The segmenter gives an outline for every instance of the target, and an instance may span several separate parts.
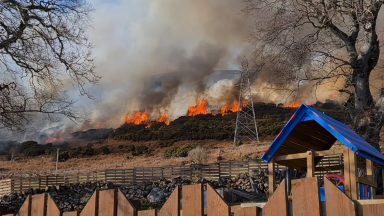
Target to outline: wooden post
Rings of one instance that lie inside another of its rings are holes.
[[[374,165],[372,161],[368,159],[366,159],[366,169],[367,175],[368,177],[372,176],[373,179],[374,172],[373,169],[374,171]]]
[[[357,200],[357,186],[356,169],[356,165],[357,159],[356,161],[356,156],[353,151],[349,149],[345,149],[343,153],[344,159],[344,177],[345,185],[344,183],[345,188],[345,192],[347,196],[348,196],[353,200]]]
[[[314,152],[310,151],[307,151],[307,178],[310,177],[314,177],[315,166],[314,163]]]
[[[268,175],[269,191],[269,197],[271,197],[274,191],[275,187],[275,164],[273,160],[269,163],[268,164]]]
[[[221,177],[221,164],[219,161],[218,166],[218,176],[220,180]]]
[[[372,161],[368,159],[366,159],[366,172],[368,179],[370,179],[371,182],[375,182],[374,170],[374,168],[375,170],[374,165]],[[376,193],[376,188],[372,187],[371,186],[372,190],[372,197],[374,198],[376,194],[375,191]]]
[[[344,170],[343,168],[344,182],[345,194],[349,197],[351,197],[351,187],[350,176],[349,155],[349,149],[344,149],[343,154]]]
[[[349,162],[350,168],[350,172],[351,190],[351,196],[352,200],[357,200],[357,191],[358,193],[357,185],[356,168],[357,163],[356,156],[352,150],[349,150],[349,156],[350,164]]]
[[[161,177],[163,180],[164,176],[164,169],[165,168],[161,167]]]

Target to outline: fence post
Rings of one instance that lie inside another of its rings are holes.
[[[248,160],[247,164],[248,174],[250,174],[250,163],[249,165],[250,162]]]
[[[218,165],[218,176],[220,180],[221,177],[221,162],[219,162]]]
[[[14,180],[15,179],[11,178],[11,192],[14,192]]]
[[[136,170],[137,169],[133,168],[132,173],[132,179],[134,185],[136,181]]]
[[[38,185],[39,191],[41,188],[41,177],[42,176],[38,175]]]
[[[231,167],[232,163],[231,160],[230,162],[229,160],[229,177],[232,178],[232,165]]]
[[[161,176],[162,180],[164,177],[164,173],[162,172],[164,172],[164,168],[162,166],[161,169]]]
[[[124,169],[123,172],[123,184],[126,184],[126,169]]]

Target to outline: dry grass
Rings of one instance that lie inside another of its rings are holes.
[[[156,148],[151,155],[145,156],[134,156],[124,153],[115,153],[107,155],[101,155],[85,158],[76,158],[70,159],[65,162],[60,162],[58,166],[59,173],[70,173],[80,171],[84,172],[108,169],[122,169],[138,167],[155,167],[171,165],[179,165],[188,164],[190,161],[188,157],[182,158],[165,158],[164,153],[167,148]],[[246,144],[239,146],[234,146],[232,142],[228,141],[218,141],[209,140],[205,141],[198,141],[194,142],[190,141],[184,141],[173,144],[172,147],[190,144],[198,145],[207,151],[207,163],[212,163],[221,160],[240,160],[246,158],[257,158],[266,150],[270,142],[263,142],[259,145]],[[3,175],[18,174],[41,174],[54,173],[55,167],[55,163],[50,156],[42,156],[44,157],[24,158],[13,162],[9,161],[0,161],[1,172]],[[108,145],[112,148],[116,148],[118,145],[122,145],[122,142],[114,141],[108,141]],[[156,145],[153,143],[141,143],[141,145]]]

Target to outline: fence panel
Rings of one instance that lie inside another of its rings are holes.
[[[47,175],[24,177],[19,177],[15,176],[4,180],[0,180],[0,196],[8,194],[12,192],[22,192],[31,188],[36,189],[43,189],[50,186],[55,186],[75,184],[90,182],[110,182],[119,185],[155,181],[164,178],[168,179],[178,177],[191,178],[195,176],[204,178],[210,180],[217,180],[222,177],[235,177],[240,174],[245,173],[254,173],[258,170],[267,168],[267,164],[259,160],[254,160],[250,161],[225,161],[217,163],[207,164],[202,165],[196,164],[181,166],[152,167],[148,168],[120,169],[110,169],[102,171],[83,173],[78,173],[63,175]],[[329,169],[342,165],[342,158],[333,156],[323,158],[315,168],[321,171],[315,171],[316,176],[322,176],[328,173],[337,173],[341,171]],[[276,169],[284,169],[284,167],[280,166]]]
[[[320,205],[319,192],[318,181],[316,177],[311,178],[307,178],[292,180],[292,197],[293,215],[303,215],[320,216],[321,209]]]

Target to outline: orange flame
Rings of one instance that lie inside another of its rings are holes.
[[[160,116],[157,120],[157,122],[162,123],[163,123],[168,126],[170,125],[170,121],[168,119],[166,114],[164,114]]]
[[[298,102],[294,102],[287,105],[284,105],[284,107],[289,108],[298,108],[302,105]]]
[[[133,114],[129,116],[130,115],[126,115],[125,118],[125,123],[128,124],[136,124],[134,125],[148,124],[149,122],[149,114],[146,112],[137,112]]]
[[[224,116],[228,114],[230,110],[228,105],[223,105],[220,109],[220,113],[223,117]]]
[[[197,101],[197,104],[188,108],[188,116],[204,115],[208,114],[207,107],[208,107],[208,103],[207,100],[203,99],[199,101]]]
[[[236,100],[235,99],[231,105],[226,105],[228,104],[223,105],[220,109],[220,114],[223,116],[227,115],[232,112],[233,113],[234,113],[238,112],[242,110],[242,108],[247,107],[249,103],[248,100],[244,100],[242,101],[242,105],[240,108],[239,102]]]
[[[234,112],[239,112],[241,109],[238,101],[234,101],[232,105],[231,111]]]
[[[62,137],[50,137],[45,141],[46,145],[48,143],[56,143],[63,142],[66,140]]]

